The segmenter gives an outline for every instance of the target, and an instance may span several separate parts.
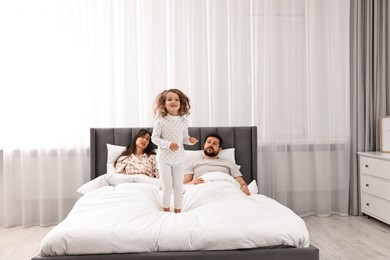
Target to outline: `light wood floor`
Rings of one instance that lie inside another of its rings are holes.
[[[347,217],[333,216],[329,217],[322,217],[312,216],[304,218],[309,231],[311,243],[320,250],[320,260],[350,259],[352,260],[367,259],[371,260],[390,259],[390,226],[372,218],[351,216]],[[24,260],[31,259],[39,249],[40,241],[53,227],[47,227],[43,228],[37,226],[28,228],[17,227],[5,229],[0,227],[0,260]]]
[[[18,226],[19,227],[8,228],[4,228],[0,227],[0,260],[25,260],[30,259],[35,255],[39,248],[40,243],[43,238],[54,226],[46,227],[32,226],[34,227],[25,228]]]
[[[342,217],[334,215],[330,217],[319,217],[315,216],[305,217],[304,219],[309,231],[311,244],[320,249],[320,260],[346,259],[355,260],[373,260],[390,259],[390,226],[384,223],[372,218],[360,216],[354,216]]]

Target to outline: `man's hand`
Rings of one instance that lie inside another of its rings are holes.
[[[194,185],[202,183],[204,183],[204,180],[201,178],[196,178],[191,181],[187,183],[189,184],[193,184]]]
[[[243,184],[242,186],[241,184],[241,189],[246,195],[250,195],[250,190],[249,192],[248,185],[247,184]]]
[[[240,188],[246,195],[250,195],[250,190],[249,192],[248,186],[242,176],[236,176],[238,177],[234,177],[236,181],[240,184]]]

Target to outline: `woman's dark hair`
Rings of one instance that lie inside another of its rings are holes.
[[[116,160],[114,166],[116,166],[117,160],[122,156],[128,156],[134,153],[135,153],[136,147],[136,140],[140,137],[142,137],[148,134],[151,138],[151,132],[146,129],[141,129],[133,138],[131,142],[132,143],[129,143],[125,149],[121,154]],[[145,149],[144,153],[146,153],[149,157],[151,154],[155,154],[154,149],[155,149],[154,145],[150,139],[150,141],[148,145]]]
[[[215,133],[210,133],[212,134],[208,134],[204,140],[204,144],[206,142],[209,137],[213,137],[218,139],[219,141],[219,147],[222,147],[223,142],[222,138],[219,134]]]

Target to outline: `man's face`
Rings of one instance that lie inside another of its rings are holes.
[[[219,139],[214,137],[208,137],[205,143],[204,144],[204,151],[205,155],[206,155],[210,157],[214,157],[214,156],[218,155],[219,151],[221,150],[219,142]]]

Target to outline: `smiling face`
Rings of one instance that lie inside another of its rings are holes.
[[[168,92],[166,96],[165,107],[169,115],[177,116],[181,105],[179,95],[173,92]]]
[[[147,134],[141,136],[136,139],[136,148],[140,150],[140,151],[144,151],[149,144],[150,142],[150,138],[151,138],[149,133],[145,133]]]
[[[204,144],[204,152],[206,156],[212,157],[217,156],[221,149],[219,139],[215,137],[210,137],[212,136],[208,137]]]

